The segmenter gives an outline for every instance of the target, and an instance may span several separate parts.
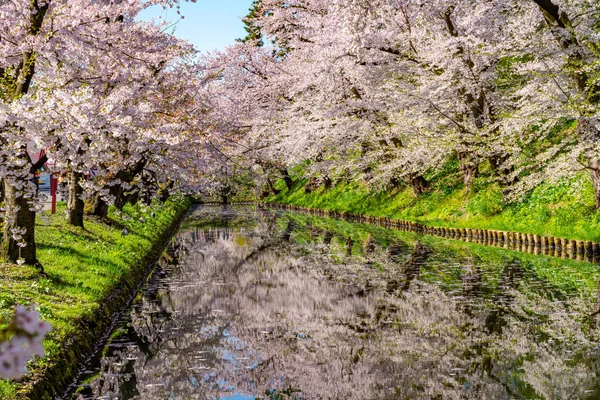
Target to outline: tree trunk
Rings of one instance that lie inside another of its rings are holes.
[[[102,218],[106,218],[108,215],[108,211],[109,207],[108,203],[106,203],[100,194],[95,194],[91,202],[91,210],[92,208],[91,215],[93,215]]]
[[[163,202],[167,201],[170,196],[170,191],[174,186],[175,181],[169,181],[169,183],[165,186],[160,188],[158,192],[159,198],[160,201]]]
[[[508,155],[495,155],[489,157],[490,165],[494,175],[498,178],[501,185],[513,185],[519,180],[515,177],[509,180],[508,177],[514,170],[514,166],[506,167],[501,166],[508,160]]]
[[[282,179],[283,179],[287,187],[288,191],[291,191],[294,184],[294,182],[290,176],[288,171],[287,168],[283,168],[279,170],[282,175]]]
[[[304,190],[306,194],[310,193],[318,189],[319,188],[319,184],[316,178],[312,177],[310,177],[304,187]]]
[[[468,164],[462,165],[461,163],[461,169],[460,167],[463,177],[463,181],[467,192],[470,192],[472,188],[474,181],[478,174],[478,166],[476,165],[472,165]]]
[[[389,181],[387,185],[387,187],[390,191],[394,191],[400,188],[405,185],[404,184],[402,180],[397,177],[393,176]]]
[[[121,185],[119,184],[111,186],[110,190],[110,194],[115,197],[114,204],[115,208],[116,208],[121,211],[126,203],[126,197],[123,189]]]
[[[409,177],[409,182],[413,189],[415,196],[418,196],[425,192],[429,187],[429,184],[422,175],[412,174]]]
[[[498,155],[494,155],[489,157],[490,166],[493,172],[499,175],[501,175],[503,171],[506,171],[506,168],[501,168],[502,164],[508,159],[508,156],[504,155],[505,156]]]
[[[140,194],[140,190],[136,190],[133,192],[129,193],[126,197],[126,203],[131,204],[129,205],[134,205],[138,203],[140,199],[141,195]]]
[[[478,174],[478,164],[472,161],[470,157],[467,154],[458,152],[459,168],[461,173],[463,177],[463,181],[467,192],[470,192],[473,184]]]
[[[589,162],[590,174],[594,190],[595,200],[595,205],[596,209],[600,209],[600,160],[594,159]]]
[[[30,199],[19,194],[17,189],[4,178],[5,206],[6,211],[5,216],[1,254],[5,262],[15,262],[19,259],[24,259],[25,263],[29,265],[39,265],[36,256],[35,229],[35,218],[36,214]],[[17,234],[14,230],[25,230],[20,234],[23,239],[15,240],[14,235]],[[26,244],[23,248],[17,244]]]
[[[82,179],[82,174],[73,170],[69,172],[68,181],[68,191],[67,214],[66,218],[69,225],[80,227],[84,228],[84,222],[83,218],[84,214],[84,202],[82,199],[83,189],[80,184],[80,180]]]
[[[147,205],[151,205],[153,192],[156,192],[156,186],[155,182],[150,179],[151,175],[147,173],[141,175],[142,182],[142,186],[140,189],[141,193],[140,195],[143,203]]]

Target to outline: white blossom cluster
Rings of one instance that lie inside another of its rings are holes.
[[[200,189],[205,171],[199,161],[208,150],[207,138],[222,125],[220,112],[215,112],[204,81],[217,78],[205,73],[196,49],[189,43],[167,32],[168,21],[139,21],[138,14],[151,6],[179,7],[180,0],[140,0],[106,1],[74,0],[40,1],[19,0],[7,2],[0,0],[0,94],[0,168],[2,216],[5,232],[14,232],[3,236],[3,248],[8,249],[3,258],[18,263],[37,264],[35,240],[35,214],[42,206],[37,189],[38,172],[52,174],[63,183],[59,187],[72,198],[67,207],[69,213],[83,214],[81,199],[100,198],[106,205],[146,191],[144,200],[149,201],[167,186],[170,192]]]
[[[49,323],[40,320],[40,313],[22,306],[17,306],[14,319],[9,326],[7,334],[10,333],[14,336],[4,343],[0,342],[0,379],[17,379],[28,373],[26,366],[27,362],[35,356],[40,357],[44,356],[44,350],[42,345],[42,341],[47,333],[52,329]]]
[[[344,0],[336,1],[314,0],[260,0],[258,16],[248,19],[273,46],[256,47],[254,42],[241,43],[213,56],[209,63],[222,77],[214,89],[219,106],[229,111],[232,131],[240,134],[237,148],[224,143],[221,148],[234,161],[251,169],[265,184],[281,176],[281,171],[302,164],[309,177],[321,182],[346,176],[361,177],[371,187],[381,187],[395,180],[413,186],[450,163],[456,163],[468,190],[480,172],[490,165],[493,178],[506,188],[513,200],[541,182],[571,176],[579,170],[589,170],[596,189],[597,204],[600,208],[600,150],[597,145],[600,90],[598,83],[599,7],[597,1],[474,0]]]

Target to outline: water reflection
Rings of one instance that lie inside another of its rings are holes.
[[[428,242],[418,235],[286,213],[278,214],[246,208],[210,208],[198,208],[175,238],[151,282],[116,329],[100,363],[73,397],[80,399],[492,399],[520,398],[573,399],[598,398],[598,349],[597,325],[600,295],[589,295],[583,281],[580,290],[568,291],[549,273],[541,277],[528,261],[499,253],[498,257],[486,256],[485,261],[465,248],[448,248],[438,241]]]

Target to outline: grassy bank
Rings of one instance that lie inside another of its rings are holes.
[[[264,201],[377,216],[382,216],[424,223],[431,226],[498,230],[520,232],[582,240],[600,241],[600,211],[595,210],[592,185],[587,175],[583,173],[572,179],[566,179],[556,184],[542,184],[519,200],[510,203],[505,200],[501,190],[496,184],[487,184],[484,179],[478,181],[471,193],[466,193],[456,177],[440,179],[433,184],[430,191],[416,197],[410,188],[386,191],[369,190],[367,186],[359,182],[341,183],[328,189],[322,186],[308,194],[305,190],[305,179],[298,179],[292,190],[288,190],[282,182],[278,182],[278,188],[282,190],[279,194],[267,197]]]
[[[189,200],[179,199],[148,207],[140,206],[126,206],[122,213],[111,211],[107,222],[89,219],[85,221],[85,229],[66,226],[64,219],[64,204],[54,216],[44,216],[37,221],[36,238],[38,245],[38,258],[43,265],[47,276],[41,278],[35,268],[12,265],[0,265],[2,284],[0,288],[0,320],[6,320],[17,304],[35,304],[44,319],[50,322],[54,328],[44,343],[47,356],[31,365],[32,375],[21,383],[0,381],[0,400],[23,398],[43,381],[50,379],[65,380],[73,371],[65,370],[66,364],[72,369],[81,349],[92,346],[108,323],[112,312],[125,302],[125,298],[135,287],[177,221],[189,207]],[[122,236],[122,228],[127,228],[129,234]],[[55,398],[48,393],[48,398]]]

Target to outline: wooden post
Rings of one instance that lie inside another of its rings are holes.
[[[53,176],[55,175],[51,174],[50,181],[51,201],[51,214],[55,214],[56,212],[57,192],[57,188],[58,180]]]

